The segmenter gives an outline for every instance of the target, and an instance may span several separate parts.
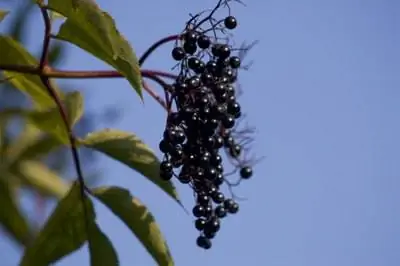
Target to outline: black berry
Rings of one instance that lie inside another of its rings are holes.
[[[227,29],[233,29],[237,27],[237,22],[236,18],[232,16],[229,16],[224,19],[224,24]]]
[[[200,236],[198,237],[196,242],[199,247],[206,249],[210,249],[212,245],[211,242],[207,237],[203,236]]]
[[[252,176],[253,172],[251,168],[246,166],[247,167],[243,167],[240,171],[240,174],[241,178],[245,179],[249,179]]]
[[[185,50],[183,48],[179,47],[175,47],[172,51],[172,56],[174,60],[178,61],[182,60],[185,56]]]

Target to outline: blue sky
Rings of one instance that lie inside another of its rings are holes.
[[[259,40],[259,44],[250,52],[248,59],[255,61],[250,71],[242,73],[240,80],[244,91],[241,102],[251,124],[257,127],[257,138],[254,152],[266,158],[255,168],[254,178],[242,184],[236,193],[249,199],[241,203],[240,213],[226,220],[211,250],[203,251],[195,246],[196,231],[189,216],[144,178],[122,165],[105,157],[100,159],[105,184],[125,186],[146,203],[156,217],[165,235],[178,266],[222,265],[321,266],[397,266],[400,262],[400,139],[400,74],[400,2],[395,0],[268,0],[264,1],[247,1],[247,8],[236,4],[232,9],[240,24],[236,34],[237,42]],[[181,32],[189,13],[195,13],[214,5],[215,1],[121,1],[100,0],[100,6],[113,15],[120,30],[140,54],[153,42],[164,36]],[[118,105],[125,115],[111,127],[134,132],[156,150],[164,125],[165,113],[148,95],[143,106],[126,80],[85,80],[67,81],[78,89],[84,86],[88,110],[112,104]],[[153,261],[125,226],[103,207],[98,205],[98,219],[101,227],[110,237],[119,253],[121,265],[154,265]],[[63,66],[67,69],[109,69],[101,62],[71,46],[69,57]],[[170,44],[155,53],[144,66],[148,68],[169,70],[174,63],[170,58]],[[88,265],[88,256],[85,248],[56,265]],[[8,265],[16,265],[20,254],[11,244],[0,243],[2,254],[9,254]],[[177,186],[185,204],[190,209],[193,201],[191,192],[187,187]],[[39,18],[31,27],[41,27]],[[98,123],[96,130],[110,126]]]

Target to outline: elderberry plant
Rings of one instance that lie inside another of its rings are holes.
[[[243,160],[243,148],[234,137],[236,128],[237,120],[242,117],[242,109],[237,97],[236,83],[241,64],[241,59],[237,53],[241,49],[235,49],[230,43],[225,32],[233,30],[239,25],[236,17],[231,14],[219,20],[215,16],[217,9],[224,7],[230,12],[229,1],[220,1],[217,7],[204,18],[200,15],[194,17],[189,21],[171,53],[172,58],[178,62],[177,66],[179,73],[173,84],[165,88],[168,94],[168,116],[163,137],[159,144],[159,149],[164,155],[160,168],[161,178],[168,181],[175,177],[181,184],[187,184],[192,188],[195,195],[195,205],[192,210],[195,220],[195,228],[201,233],[197,239],[197,246],[206,249],[212,248],[211,239],[215,237],[220,228],[222,219],[239,211],[239,204],[220,190],[223,183],[232,184],[226,179],[227,175],[221,151],[225,150],[229,160],[236,161],[235,167],[239,169],[240,178],[248,179],[254,174],[249,160]]]
[[[215,8],[191,16],[180,33],[161,39],[148,48],[141,57],[137,57],[129,43],[118,30],[113,19],[92,0],[29,0],[30,6],[39,8],[44,27],[43,39],[40,56],[36,58],[15,38],[0,33],[0,84],[5,83],[29,96],[33,103],[33,108],[9,109],[0,109],[0,206],[7,211],[7,215],[0,216],[0,223],[25,250],[19,265],[51,265],[88,243],[91,265],[119,265],[119,259],[111,242],[103,232],[97,222],[93,199],[100,201],[129,228],[159,265],[173,266],[174,262],[168,246],[157,223],[148,208],[128,190],[117,186],[89,187],[83,173],[80,151],[82,147],[100,152],[126,165],[149,180],[178,203],[182,205],[173,180],[193,190],[195,204],[192,209],[194,227],[198,230],[197,245],[202,248],[210,249],[224,219],[239,212],[239,198],[233,193],[233,188],[253,176],[253,167],[256,161],[250,156],[254,130],[247,126],[241,127],[246,115],[240,104],[239,97],[242,92],[238,82],[240,72],[249,68],[242,62],[246,52],[254,45],[237,47],[235,43],[234,30],[241,24],[232,11],[231,5],[240,0],[218,0]],[[152,150],[135,134],[113,129],[106,129],[89,133],[83,137],[75,136],[74,125],[82,118],[84,99],[79,91],[65,92],[57,86],[56,79],[111,78],[126,78],[141,99],[144,90],[165,109],[167,114],[165,128],[158,146],[163,155],[160,161]],[[52,44],[55,40],[71,43],[108,64],[114,70],[86,71],[56,69],[51,59]],[[53,212],[38,232],[31,228],[17,205],[16,191],[24,186],[59,200]],[[62,146],[70,149],[77,178],[74,182],[67,182],[37,158]],[[167,43],[175,43],[171,49],[171,66],[174,62],[173,72],[143,69],[142,65],[155,49]],[[3,132],[7,119],[13,115],[21,117],[28,123],[22,135],[12,141],[5,138]],[[148,79],[154,81],[164,89],[164,97],[159,96],[154,89],[147,84]],[[64,19],[57,32],[52,25],[56,16]],[[0,23],[10,11],[0,10]]]

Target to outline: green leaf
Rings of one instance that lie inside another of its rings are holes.
[[[69,190],[71,186],[62,179],[58,174],[54,172],[50,169],[44,164],[38,161],[22,161],[10,170],[16,177],[20,178],[23,183],[24,184],[33,188],[46,196],[50,196],[58,198],[62,198],[66,195]]]
[[[10,11],[2,10],[0,8],[0,22],[6,17],[9,12]]]
[[[83,204],[79,184],[75,183],[69,192],[58,204],[43,228],[33,243],[26,249],[20,264],[22,266],[43,266],[52,265],[57,261],[67,255],[79,249],[88,240],[87,225],[93,223],[95,219],[95,213],[92,203],[89,198],[85,198],[85,205]],[[87,217],[85,217],[84,206],[86,210]],[[85,218],[90,220],[85,221]]]
[[[94,132],[87,135],[84,139],[80,141],[84,146],[101,152],[139,172],[162,189],[174,199],[180,203],[176,189],[172,183],[167,181],[161,180],[159,171],[160,165],[159,161],[151,149],[136,136],[129,133],[117,130],[105,129],[105,130]]]
[[[102,232],[97,223],[91,223],[91,230],[90,234],[91,240],[89,243],[90,260],[91,266],[115,266],[119,265],[119,261],[117,253],[111,242],[106,235]]]
[[[136,198],[132,196],[128,190],[117,187],[101,187],[93,190],[94,196],[100,200],[104,204],[117,216],[122,220],[137,237],[160,266],[170,266],[174,265],[173,259],[158,225],[153,216],[143,204]]]
[[[50,63],[53,67],[58,64],[61,60],[61,59],[65,58],[65,47],[66,49],[65,43],[57,42],[51,46],[48,56],[49,65]]]
[[[49,154],[51,152],[60,147],[60,141],[56,138],[55,137],[46,135],[38,139],[34,142],[29,145],[25,146],[25,147],[18,155],[17,160],[34,159],[39,159],[44,156]]]
[[[67,131],[58,107],[54,107],[45,111],[37,112],[30,112],[29,118],[37,127],[59,139],[62,143],[67,144],[69,143],[69,139]],[[64,106],[68,116],[68,123],[72,128],[76,123],[82,117],[83,111],[83,98],[81,93],[76,91],[67,94],[64,102]]]
[[[0,116],[4,117],[16,115],[22,116],[26,118],[35,126],[45,132],[51,134],[56,138],[62,143],[68,145],[69,143],[69,139],[67,131],[58,107],[54,107],[43,110],[29,110],[17,108],[11,108],[5,109],[0,112]],[[75,91],[67,94],[63,103],[65,109],[68,115],[68,122],[72,128],[76,123],[82,116],[83,112],[83,100],[82,96],[79,92]]]
[[[32,237],[32,233],[29,228],[28,222],[22,214],[18,207],[18,203],[10,182],[6,181],[14,177],[10,175],[5,173],[5,171],[1,171],[0,182],[0,224],[19,244],[24,245],[28,244]]]
[[[49,95],[46,88],[42,83],[40,79],[37,75],[31,75],[8,71],[3,71],[5,78],[15,87],[27,95],[31,97],[36,108],[48,108],[54,106],[54,101]],[[38,66],[37,60],[19,43],[8,36],[4,36],[0,35],[0,46],[2,51],[0,57],[0,64],[34,66]],[[53,83],[52,84],[61,100],[64,96],[63,94]]]
[[[112,66],[127,78],[127,79],[139,95],[143,100],[140,69],[137,58],[130,45],[124,37],[119,32],[112,17],[107,13],[101,10],[93,0],[49,0],[48,8],[61,14],[68,19],[62,24],[56,38],[69,42],[88,52]]]

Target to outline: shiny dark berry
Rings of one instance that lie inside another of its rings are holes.
[[[175,47],[172,51],[172,56],[174,60],[178,61],[182,60],[185,56],[185,50],[181,47]]]
[[[197,41],[197,46],[198,44],[199,48],[204,49],[208,49],[211,43],[211,42],[208,36],[204,35],[203,35],[199,36],[199,37]]]
[[[160,166],[160,170],[164,172],[171,172],[172,170],[172,166],[171,162],[167,161],[162,161],[164,162],[161,162]]]
[[[184,49],[186,53],[192,55],[196,52],[197,48],[196,44],[194,43],[189,42],[185,42],[183,46]]]
[[[206,177],[210,180],[214,180],[216,177],[218,173],[216,169],[211,167],[209,168],[208,169],[208,170],[206,174]]]
[[[237,27],[237,22],[236,18],[232,16],[229,16],[224,19],[224,24],[227,29],[233,29]]]
[[[204,145],[208,148],[213,148],[215,144],[214,142],[214,138],[211,136],[207,137],[206,137],[204,141]]]
[[[213,209],[211,205],[207,205],[209,206],[206,206],[205,211],[205,215],[203,216],[207,217],[210,217],[212,215]]]
[[[223,173],[223,171],[224,169],[222,164],[218,164],[217,166],[216,164],[216,170],[221,173]]]
[[[226,92],[227,92],[229,96],[235,95],[235,88],[233,86],[229,85],[227,86],[226,87]]]
[[[213,61],[209,61],[208,63],[207,61],[206,68],[206,69],[209,73],[214,74],[217,72],[217,68],[218,68],[217,62]]]
[[[232,58],[231,56],[229,60],[229,64],[232,68],[236,69],[240,67],[241,63],[241,62],[240,58],[236,56],[232,56]]]
[[[197,74],[201,74],[205,72],[205,65],[201,60],[200,63],[197,68],[193,69]]]
[[[224,142],[224,146],[229,148],[229,147],[233,146],[235,142],[233,137],[229,135],[227,135],[226,137],[225,135]]]
[[[171,171],[160,171],[160,178],[163,180],[167,181],[171,180],[171,179],[173,176],[173,172]]]
[[[241,178],[245,179],[249,179],[252,176],[253,172],[251,168],[251,167],[246,166],[246,167],[241,168],[240,173]]]
[[[199,163],[204,166],[208,165],[208,164],[210,160],[210,156],[202,155],[199,159]]]
[[[230,129],[230,128],[234,127],[235,123],[235,118],[231,115],[227,115],[227,117],[226,115],[222,121],[222,125],[223,123],[224,128]]]
[[[213,55],[217,57],[221,60],[223,60],[229,57],[231,52],[231,51],[228,45],[218,45],[213,47],[214,49],[214,51],[212,51]]]
[[[214,202],[217,203],[222,203],[225,199],[225,197],[223,193],[221,192],[216,192],[211,195],[211,196]]]
[[[216,155],[211,156],[211,162],[214,166],[218,165],[222,163],[222,157],[218,154],[214,154]]]
[[[207,221],[203,218],[199,218],[195,221],[195,225],[196,229],[199,229],[197,230],[201,231],[205,228],[206,222]]]
[[[232,77],[234,74],[233,70],[230,68],[224,68],[222,72],[222,76],[227,77],[228,79],[232,78]]]
[[[232,214],[233,214],[237,213],[239,209],[239,205],[234,201],[232,199],[228,199],[224,201],[224,206],[227,211]]]
[[[196,76],[193,77],[188,80],[188,87],[192,89],[194,89],[199,87],[201,82],[200,78]]]
[[[175,141],[180,144],[181,144],[185,141],[186,137],[184,133],[182,132],[177,132],[175,137]]]
[[[204,206],[200,205],[196,205],[192,210],[192,212],[194,216],[199,218],[205,215],[206,213],[206,208]]]
[[[201,61],[198,58],[194,57],[190,57],[188,60],[188,65],[190,69],[194,70],[194,69],[198,68],[198,65],[199,67]]]
[[[229,150],[230,155],[235,158],[237,158],[241,153],[241,146],[237,144],[235,145],[233,145]]]
[[[199,204],[204,206],[208,204],[210,200],[209,196],[205,195],[198,195],[197,200],[197,201]]]
[[[212,74],[208,73],[205,73],[201,75],[201,81],[202,81],[204,85],[208,85],[212,84],[213,80],[213,78]]]
[[[241,112],[241,105],[240,107],[239,103],[235,102],[230,102],[227,107],[228,113],[235,116],[236,114]]]
[[[223,184],[224,180],[224,178],[222,174],[221,173],[217,174],[217,177],[213,180],[213,184],[217,186],[219,186]]]
[[[206,224],[204,230],[205,231],[215,232],[219,231],[220,227],[220,220],[216,217],[212,217]]]
[[[207,230],[206,230],[202,233],[204,233],[204,236],[208,239],[212,239],[216,236],[216,232],[211,231]]]
[[[196,174],[196,178],[200,180],[201,180],[203,179],[205,175],[204,170],[200,169],[198,169],[195,174]]]
[[[222,147],[223,147],[224,143],[224,139],[220,136],[216,136],[214,139],[214,148],[218,149]]]
[[[223,207],[225,206],[219,205],[221,206],[217,206],[215,210],[215,214],[217,217],[222,218],[226,217],[227,214],[227,210]]]
[[[189,43],[193,43],[194,44],[197,40],[198,36],[199,36],[197,32],[191,31],[189,31],[185,33],[184,38],[185,42]]]
[[[168,142],[167,144],[167,141],[163,140],[161,140],[159,144],[159,148],[161,152],[166,153],[170,150],[170,146]]]
[[[199,236],[196,241],[197,245],[202,248],[206,249],[206,250],[211,248],[212,245],[210,239],[205,236]]]

